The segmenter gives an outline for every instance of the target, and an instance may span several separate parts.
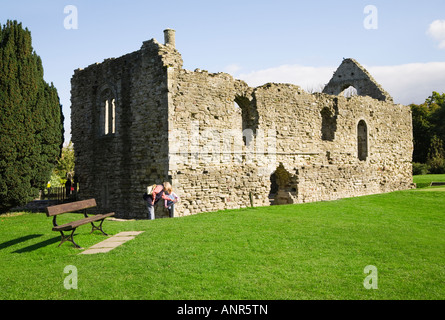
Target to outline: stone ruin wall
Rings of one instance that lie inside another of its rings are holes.
[[[144,43],[140,50],[116,59],[109,59],[82,69],[76,70],[72,79],[71,102],[72,139],[75,151],[75,170],[81,190],[80,195],[83,199],[96,198],[99,211],[115,211],[118,216],[128,218],[143,217],[147,215],[141,195],[148,184],[165,180],[168,172],[168,93],[167,67],[168,63],[183,64],[179,55],[167,55],[167,48],[152,40]],[[108,119],[109,131],[105,134],[105,102],[108,101]],[[114,99],[114,122],[111,106]],[[115,125],[114,133],[112,129],[113,121]]]
[[[271,176],[281,163],[287,176],[272,196],[276,203],[298,203],[334,199],[406,189],[411,187],[411,155],[412,151],[411,116],[408,107],[361,96],[348,98],[323,94],[309,94],[297,86],[286,84],[267,84],[257,88],[250,88],[244,83],[224,73],[212,74],[200,71],[194,72],[178,69],[172,89],[172,116],[170,127],[190,137],[199,134],[199,147],[194,146],[177,154],[178,148],[170,145],[170,152],[175,154],[169,172],[175,185],[185,197],[178,209],[179,214],[184,214],[240,207],[269,205],[269,196],[271,192]],[[360,120],[364,120],[367,126],[368,155],[365,161],[359,160],[357,154],[357,127]],[[250,122],[251,127],[265,135],[267,142],[261,137],[254,137],[253,148],[259,147],[261,154],[256,154],[245,145],[242,139],[243,123]],[[238,131],[233,136],[242,147],[239,161],[236,154],[224,159],[224,145],[228,129]],[[194,155],[193,151],[219,150],[218,159],[206,159],[204,155]],[[323,115],[327,113],[333,123],[324,124]],[[241,110],[234,108],[234,101],[240,101]],[[214,147],[212,140],[219,139]],[[179,143],[182,147],[188,143]]]
[[[348,98],[320,93],[309,94],[297,86],[288,84],[269,84],[253,88],[225,73],[212,74],[201,70],[190,71],[183,69],[181,57],[172,44],[161,45],[155,39],[144,43],[139,51],[76,71],[72,79],[72,137],[82,198],[97,198],[99,211],[115,211],[120,218],[146,218],[147,212],[142,196],[147,185],[169,180],[181,198],[175,210],[176,216],[241,207],[270,205],[272,198],[274,204],[310,202],[386,192],[410,188],[412,183],[411,168],[412,142],[411,114],[408,107],[363,96]],[[358,158],[358,125],[361,120],[366,123],[367,155],[365,161]],[[104,134],[104,106],[107,100],[111,106],[114,98],[114,119],[109,110],[108,133]],[[158,205],[155,216],[164,217],[168,214]]]

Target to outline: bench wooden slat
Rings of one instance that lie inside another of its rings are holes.
[[[64,224],[59,226],[53,227],[52,231],[68,231],[78,227],[82,225],[104,219],[107,217],[113,216],[115,214],[113,211],[112,213],[102,214],[92,216],[79,220]]]
[[[77,201],[75,202],[58,205],[52,206],[46,208],[46,214],[48,217],[53,216],[64,213],[77,211],[90,208],[96,206],[96,202],[95,199],[87,199],[89,200]]]
[[[72,242],[76,248],[82,248],[77,244],[76,244],[73,238],[76,228],[82,225],[86,224],[91,223],[92,227],[91,234],[96,230],[102,232],[105,236],[109,235],[102,230],[102,225],[106,218],[116,214],[113,212],[105,214],[99,214],[91,216],[87,215],[86,209],[96,207],[96,202],[94,198],[92,199],[84,200],[48,207],[46,209],[46,213],[47,217],[53,216],[53,226],[52,230],[57,231],[61,233],[61,241],[59,247],[66,241]],[[84,209],[85,218],[60,225],[56,223],[57,215],[67,213],[75,213]],[[65,235],[64,232],[67,231],[71,231],[71,235]],[[100,221],[99,226],[95,225],[95,221]]]

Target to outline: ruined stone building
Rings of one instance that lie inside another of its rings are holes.
[[[75,71],[72,80],[71,102],[72,140],[74,144],[76,165],[75,170],[80,185],[82,198],[96,198],[100,210],[112,210],[121,218],[147,218],[147,210],[142,196],[148,185],[170,181],[181,200],[176,206],[176,216],[241,207],[310,202],[381,193],[411,188],[412,127],[410,107],[394,103],[390,95],[381,88],[362,66],[353,59],[344,59],[322,93],[308,93],[296,85],[271,83],[254,88],[226,73],[214,74],[199,70],[191,71],[182,68],[183,62],[180,54],[175,47],[175,32],[169,29],[165,33],[165,45],[154,39],[144,42],[140,50],[115,59],[110,59]],[[346,97],[341,93],[351,85],[358,91],[356,96]],[[161,205],[157,209],[157,217],[166,215]]]

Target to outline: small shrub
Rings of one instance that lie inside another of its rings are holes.
[[[429,172],[433,174],[441,174],[445,173],[445,159],[441,157],[435,157],[428,160]]]
[[[425,175],[429,173],[429,166],[426,164],[413,162],[412,167],[413,175]]]
[[[436,136],[433,136],[430,146],[427,159],[427,163],[429,167],[429,172],[433,174],[440,174],[445,173],[445,151],[443,147],[444,144],[442,140]]]

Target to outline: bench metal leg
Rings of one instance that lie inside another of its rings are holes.
[[[109,236],[108,234],[103,231],[102,226],[102,225],[104,221],[104,219],[102,219],[101,221],[100,219],[100,224],[101,225],[97,226],[92,222],[91,221],[92,229],[90,233],[90,234],[94,232],[96,230],[98,230],[102,232],[105,236]]]
[[[73,238],[74,233],[76,229],[77,228],[74,228],[71,233],[70,235],[66,235],[62,232],[64,231],[60,231],[61,235],[61,241],[58,247],[59,247],[66,241],[72,242],[76,248],[80,249],[84,249],[77,244],[76,244]]]

